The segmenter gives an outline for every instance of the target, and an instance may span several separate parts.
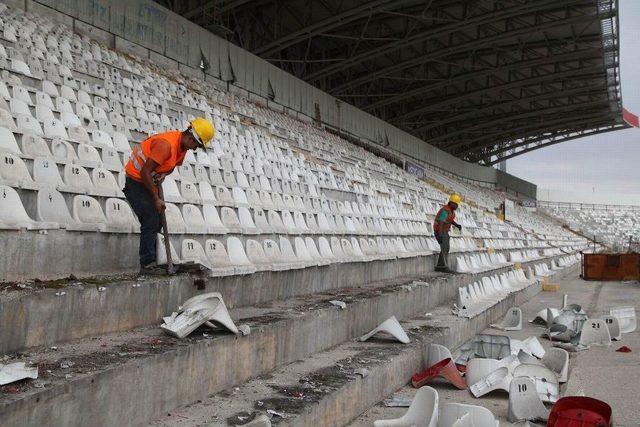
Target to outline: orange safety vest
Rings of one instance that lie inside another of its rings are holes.
[[[455,213],[447,203],[437,212],[433,225],[434,233],[440,233],[447,232],[451,229],[451,225],[455,220]]]
[[[152,173],[152,177],[156,180],[172,172],[177,165],[181,165],[186,154],[186,150],[181,150],[181,131],[169,131],[167,132],[158,134],[151,136],[139,144],[130,154],[130,158],[125,167],[127,176],[137,181],[142,182],[141,170],[151,152],[151,146],[154,140],[161,139],[166,140],[170,145],[171,153],[168,159],[157,167]]]

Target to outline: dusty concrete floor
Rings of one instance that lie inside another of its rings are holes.
[[[569,380],[562,388],[563,396],[582,394],[600,399],[612,406],[615,425],[625,427],[640,426],[640,328],[634,332],[623,335],[621,341],[614,341],[610,347],[596,347],[577,353],[570,353],[570,369]],[[537,336],[545,348],[550,346],[549,341],[539,336],[544,329],[526,321],[533,318],[538,311],[549,306],[559,308],[562,303],[562,293],[568,294],[570,303],[581,304],[590,317],[595,318],[613,307],[623,305],[640,307],[640,282],[592,282],[584,281],[575,275],[562,281],[560,293],[542,292],[521,307],[523,312],[523,331],[505,332],[490,328],[486,329],[484,333],[505,334],[517,339],[524,339],[533,335]],[[500,420],[502,425],[507,425],[508,393],[496,392],[477,399],[467,390],[459,390],[448,384],[435,382],[428,384],[437,389],[441,403],[454,402],[481,405],[491,410]],[[391,408],[379,403],[350,424],[351,427],[372,426],[374,420],[401,417],[407,408]],[[416,390],[407,385],[394,396],[412,398]],[[632,349],[632,353],[622,353],[614,351],[624,344]]]

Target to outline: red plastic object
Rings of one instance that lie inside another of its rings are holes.
[[[433,378],[440,377],[444,378],[450,382],[459,389],[466,389],[466,382],[459,372],[451,358],[447,358],[433,365],[421,373],[416,374],[412,376],[412,385],[417,388],[421,387]]]
[[[456,368],[457,368],[459,372],[464,373],[462,374],[466,373],[466,365],[458,364],[456,364]]]
[[[627,346],[623,346],[615,350],[618,352],[629,353],[633,351]]]
[[[560,398],[552,408],[547,423],[547,427],[610,427],[611,423],[612,409],[607,403],[590,397],[574,396]]]

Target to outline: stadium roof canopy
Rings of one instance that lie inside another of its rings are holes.
[[[443,150],[470,161],[488,164],[548,145],[591,134],[623,128],[618,65],[619,58],[617,0],[288,0],[156,0],[162,5],[336,97],[375,115]]]

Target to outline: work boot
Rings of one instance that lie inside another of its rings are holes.
[[[139,273],[139,275],[156,276],[165,275],[167,274],[166,267],[160,266],[155,263],[157,262],[152,262],[142,267],[141,266]]]

